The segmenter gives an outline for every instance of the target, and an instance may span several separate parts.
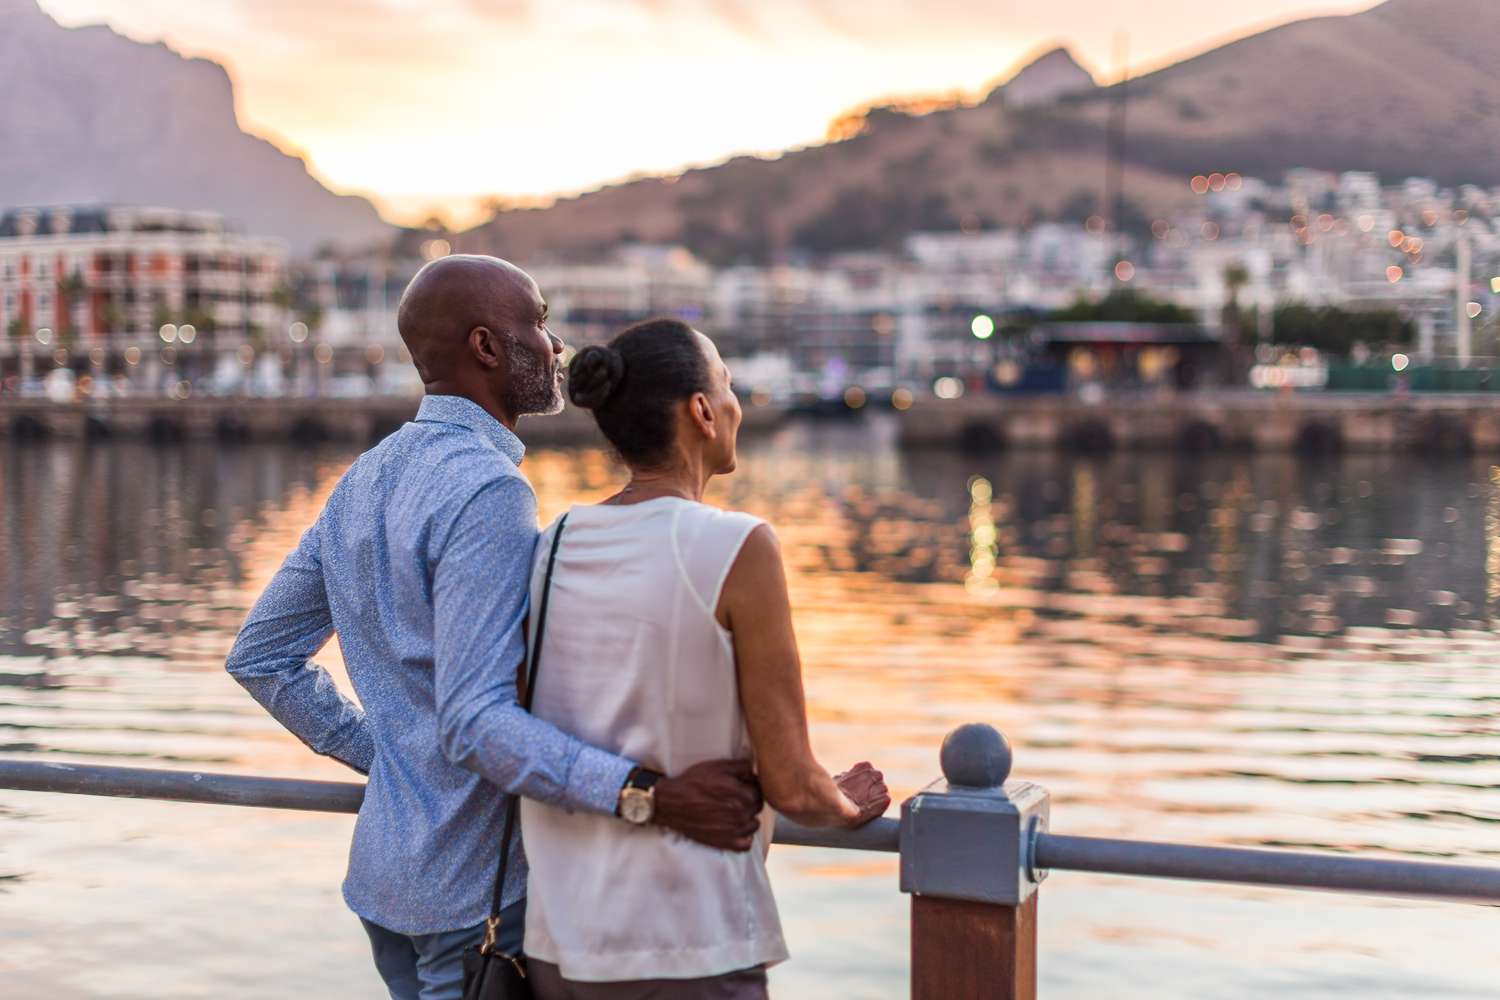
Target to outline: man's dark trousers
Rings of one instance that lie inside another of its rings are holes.
[[[462,958],[464,951],[484,940],[484,923],[463,930],[431,934],[408,935],[392,931],[363,919],[362,923],[370,939],[375,965],[386,984],[392,1000],[462,1000]],[[512,954],[520,953],[524,933],[525,903],[524,898],[502,910],[497,944],[502,950]]]

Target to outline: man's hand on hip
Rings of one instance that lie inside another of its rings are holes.
[[[741,852],[750,850],[758,828],[763,799],[751,762],[744,760],[719,760],[697,764],[678,775],[661,779],[655,784],[653,822],[707,846]]]

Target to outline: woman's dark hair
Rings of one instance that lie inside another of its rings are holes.
[[[710,391],[710,373],[698,334],[686,324],[676,319],[652,319],[630,326],[606,345],[585,347],[569,364],[568,395],[575,405],[592,410],[602,433],[629,465],[648,468],[667,458],[675,436],[674,405],[696,393]]]

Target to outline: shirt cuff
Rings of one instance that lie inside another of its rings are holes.
[[[361,719],[352,739],[331,756],[358,772],[367,776],[372,769],[375,755],[375,746],[372,728],[365,719]]]
[[[619,794],[635,765],[632,761],[590,746],[584,746],[580,752],[572,768],[569,784],[572,798],[578,807],[606,815],[614,815],[618,806]]]

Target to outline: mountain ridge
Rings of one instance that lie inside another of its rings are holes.
[[[1092,74],[1080,63],[1068,46],[1056,43],[1025,59],[986,96],[986,102],[999,99],[1014,108],[1047,103],[1065,96],[1091,91],[1099,87]]]
[[[1108,123],[1121,85],[1066,93],[1030,106],[1006,107],[1003,84],[980,104],[911,115],[894,105],[874,109],[841,141],[794,150],[770,159],[740,157],[673,177],[636,180],[535,208],[504,211],[456,240],[462,248],[520,256],[589,257],[622,241],[680,242],[718,263],[763,260],[799,250],[817,253],[898,245],[903,235],[921,229],[1025,225],[1048,219],[1078,221],[1102,210]],[[1138,228],[1191,202],[1187,180],[1197,172],[1232,171],[1275,179],[1290,167],[1373,170],[1388,180],[1429,175],[1443,183],[1500,185],[1500,159],[1493,155],[1491,136],[1500,133],[1500,89],[1485,42],[1500,31],[1500,4],[1490,0],[1391,0],[1361,13],[1294,21],[1192,56],[1127,82],[1126,227]]]
[[[210,59],[183,56],[162,42],[137,42],[103,25],[60,26],[33,0],[0,0],[0,60],[8,93],[0,105],[0,132],[13,140],[0,147],[0,187],[10,205],[109,203],[149,205],[220,212],[249,233],[281,237],[299,254],[325,243],[355,245],[388,238],[393,231],[365,198],[331,192],[311,175],[304,160],[241,128],[235,106],[233,81],[225,67]]]

